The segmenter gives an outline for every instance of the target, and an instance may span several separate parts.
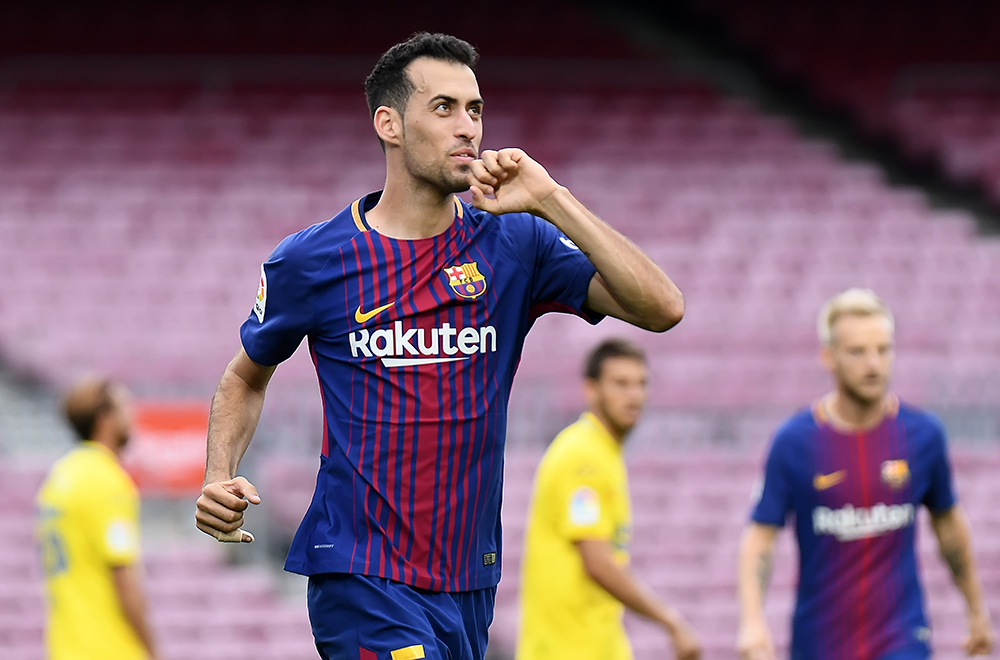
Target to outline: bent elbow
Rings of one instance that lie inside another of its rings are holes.
[[[661,304],[657,314],[646,327],[647,330],[658,333],[663,333],[677,325],[683,318],[685,311],[685,305],[683,295],[678,292],[676,296],[672,297]]]

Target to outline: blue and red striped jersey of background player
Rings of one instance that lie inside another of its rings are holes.
[[[435,591],[467,591],[495,586],[499,582],[501,559],[500,503],[509,394],[527,331],[540,314],[551,311],[573,312],[596,324],[601,318],[583,309],[595,267],[570,240],[546,220],[524,213],[496,216],[470,207],[456,197],[454,222],[442,235],[418,240],[395,240],[372,230],[364,217],[381,195],[375,192],[353,203],[336,217],[285,238],[263,265],[257,301],[240,334],[248,356],[261,365],[274,365],[290,357],[305,336],[318,374],[326,419],[315,495],[293,540],[285,565],[287,570],[307,575],[334,572],[376,576]]]
[[[890,412],[874,429],[845,433],[832,425],[820,402],[790,418],[776,433],[767,461],[762,491],[751,518],[758,523],[782,526],[788,514],[794,514],[796,535],[800,551],[800,574],[792,632],[792,658],[873,660],[887,655],[920,658],[928,657],[930,632],[925,615],[916,559],[915,520],[921,504],[933,512],[944,512],[956,504],[943,426],[933,414],[903,404],[890,395]]]

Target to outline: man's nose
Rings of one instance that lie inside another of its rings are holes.
[[[459,113],[459,116],[455,134],[456,136],[465,140],[472,141],[475,137],[477,133],[477,124],[467,112]]]

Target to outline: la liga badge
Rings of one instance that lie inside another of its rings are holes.
[[[476,299],[485,292],[487,283],[485,277],[479,272],[477,262],[464,263],[446,268],[445,272],[449,278],[449,284],[454,292],[463,299]]]
[[[267,285],[266,274],[262,263],[259,285],[256,299],[253,310],[260,323],[263,323],[265,314],[267,297]]]

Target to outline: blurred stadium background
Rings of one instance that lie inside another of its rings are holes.
[[[665,335],[641,334],[611,320],[593,328],[572,317],[543,317],[528,339],[513,393],[504,505],[505,555],[490,656],[510,659],[516,632],[518,559],[533,469],[548,440],[580,412],[579,361],[598,338],[620,333],[641,341],[652,357],[652,402],[628,446],[635,514],[634,568],[698,627],[710,660],[733,658],[736,629],[735,568],[737,540],[770,433],[780,419],[828,387],[816,358],[815,315],[822,301],[848,285],[872,286],[897,315],[899,354],[894,387],[902,397],[940,413],[951,433],[958,491],[969,511],[984,588],[995,619],[1000,610],[1000,238],[1000,4],[973,0],[676,0],[645,8],[644,3],[509,2],[497,7],[392,1],[372,6],[331,2],[3,3],[0,18],[0,658],[34,660],[44,657],[42,592],[32,541],[32,498],[48,464],[72,443],[55,407],[60,388],[82,373],[100,371],[121,379],[140,397],[140,427],[128,462],[144,493],[144,540],[152,618],[165,660],[194,660],[238,653],[264,660],[313,659],[302,579],[280,573],[282,555],[313,488],[322,416],[311,363],[301,349],[272,380],[261,425],[241,471],[259,485],[264,501],[248,520],[260,543],[226,549],[194,530],[191,516],[203,464],[205,416],[217,379],[239,345],[238,327],[251,308],[261,261],[286,234],[324,219],[383,183],[383,158],[369,125],[361,83],[381,51],[419,29],[456,33],[481,49],[480,85],[487,102],[484,148],[522,146],[589,205],[653,256],[685,291],[688,315]],[[920,555],[939,658],[958,658],[964,611],[921,518]],[[796,560],[790,535],[784,533],[768,608],[779,645],[786,649]],[[637,659],[665,658],[668,643],[659,631],[629,617]]]

